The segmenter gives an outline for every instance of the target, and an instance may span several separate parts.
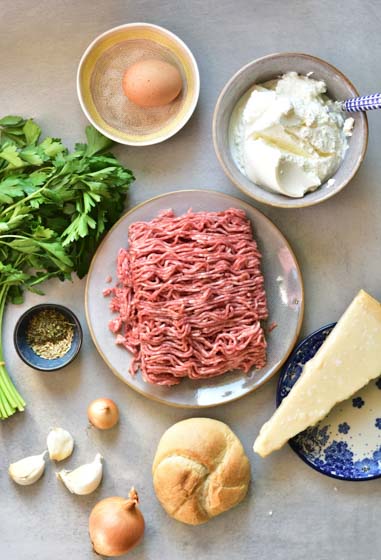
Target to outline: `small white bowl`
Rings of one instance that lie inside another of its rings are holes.
[[[349,146],[341,165],[333,176],[329,186],[328,181],[324,183],[313,192],[306,193],[303,198],[290,198],[278,193],[271,192],[249,180],[238,168],[231,152],[229,138],[229,128],[233,111],[242,97],[255,84],[263,83],[291,71],[304,75],[313,72],[312,77],[318,80],[323,80],[327,86],[327,93],[330,98],[336,100],[342,100],[359,95],[356,89],[343,73],[328,63],[316,57],[307,54],[297,53],[276,53],[257,59],[240,69],[226,84],[219,97],[215,108],[213,120],[213,140],[216,153],[222,167],[226,174],[236,187],[255,200],[272,206],[288,208],[297,208],[310,206],[321,202],[333,196],[344,188],[354,176],[363,161],[366,152],[368,136],[368,127],[366,115],[362,113],[351,113],[355,121],[352,135],[349,139]]]
[[[143,146],[159,143],[173,136],[187,123],[194,111],[198,101],[200,86],[199,70],[193,54],[181,39],[166,29],[149,23],[130,23],[113,28],[99,35],[87,48],[80,61],[77,74],[77,91],[80,104],[87,118],[102,134],[119,143],[128,145]],[[158,58],[169,62],[177,67],[182,75],[183,89],[176,100],[164,107],[146,108],[139,107],[127,99],[122,90],[122,77],[127,65],[148,58]]]

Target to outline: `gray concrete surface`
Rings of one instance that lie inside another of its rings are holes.
[[[250,452],[253,439],[274,408],[275,379],[257,392],[233,404],[202,412],[207,415],[228,422],[242,439],[252,462],[253,483],[248,498],[236,509],[199,528],[186,527],[168,518],[155,499],[151,483],[150,464],[161,433],[174,422],[193,414],[148,401],[123,385],[105,366],[95,350],[86,329],[83,311],[84,282],[54,283],[46,287],[46,300],[67,303],[80,315],[85,331],[84,345],[78,360],[66,370],[45,376],[24,366],[13,351],[12,330],[22,310],[42,299],[28,295],[24,306],[8,306],[4,336],[7,363],[28,404],[27,410],[0,424],[0,560],[80,560],[95,559],[87,537],[87,514],[98,499],[114,494],[124,495],[133,483],[138,489],[148,528],[143,544],[129,555],[130,560],[193,560],[236,559],[275,560],[379,559],[381,546],[380,517],[381,482],[353,483],[338,482],[318,474],[302,463],[287,446],[264,461]],[[1,0],[0,5],[0,114],[17,113],[36,116],[46,131],[71,143],[82,137],[86,121],[77,102],[75,87],[76,66],[84,49],[98,33],[124,22],[147,21],[167,27],[182,37],[195,54],[201,71],[201,95],[196,113],[184,130],[164,144],[146,148],[116,148],[116,152],[136,173],[137,180],[130,192],[129,206],[166,191],[192,187],[206,187],[241,196],[223,175],[214,153],[211,138],[211,116],[219,92],[232,73],[253,58],[276,51],[303,51],[325,58],[346,73],[363,94],[379,90],[381,70],[381,6],[379,1],[277,0],[262,2],[251,0],[209,0],[184,2],[145,0],[133,1],[67,0],[55,1]],[[380,143],[381,133],[381,112],[370,114],[370,140],[367,158],[355,180],[339,196],[316,207],[300,210],[260,209],[276,223],[290,241],[302,267],[306,290],[306,312],[303,334],[337,318],[361,286],[380,299],[381,173]],[[54,478],[54,465],[49,463],[42,481],[28,488],[17,487],[8,480],[7,467],[10,462],[43,449],[47,431],[51,425],[64,426],[74,434],[77,446],[68,466],[89,460],[98,449],[106,458],[104,482],[95,494],[88,497],[71,496]],[[116,399],[123,413],[119,428],[111,434],[86,431],[86,406],[91,399],[104,395]]]

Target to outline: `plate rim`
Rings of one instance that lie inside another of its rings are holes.
[[[280,392],[282,387],[282,383],[284,379],[289,361],[290,361],[295,353],[312,337],[321,332],[330,328],[333,329],[337,323],[336,321],[323,325],[323,326],[315,330],[303,338],[292,351],[283,365],[279,377],[276,390],[276,407],[278,408],[283,399],[280,398]],[[294,443],[293,438],[288,441],[288,445],[299,458],[309,467],[320,474],[336,480],[339,480],[347,482],[367,482],[381,478],[381,474],[373,475],[366,478],[357,478],[345,476],[345,477],[336,475],[322,470],[308,461],[306,457],[301,453]]]
[[[162,193],[139,203],[124,213],[112,226],[102,240],[92,258],[87,275],[84,295],[85,303],[85,313],[86,321],[92,341],[102,359],[115,376],[121,380],[127,386],[146,398],[151,400],[174,408],[185,409],[204,409],[224,405],[238,400],[256,391],[271,379],[279,372],[286,362],[291,354],[297,340],[300,334],[304,316],[305,304],[305,293],[303,279],[300,267],[295,254],[287,239],[277,226],[264,214],[258,209],[242,199],[223,192],[217,191],[210,189],[185,189]],[[147,393],[141,390],[120,375],[112,365],[99,346],[90,320],[90,315],[88,305],[88,297],[91,274],[96,259],[106,241],[112,233],[126,217],[130,215],[135,211],[153,201],[175,195],[195,192],[217,194],[233,202],[238,200],[240,204],[247,207],[264,218],[270,228],[277,231],[282,237],[287,248],[291,254],[295,263],[301,290],[300,305],[300,310],[297,324],[295,334],[278,367],[266,378],[262,380],[254,387],[246,393],[216,404],[199,404],[193,405],[170,402],[162,398]]]

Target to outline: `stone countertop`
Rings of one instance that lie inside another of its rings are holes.
[[[198,528],[183,525],[168,518],[153,495],[150,467],[157,443],[164,430],[179,419],[197,415],[197,411],[181,410],[154,403],[137,394],[114,377],[95,350],[86,327],[83,309],[84,281],[48,283],[45,300],[68,304],[79,315],[84,329],[84,346],[77,360],[63,371],[49,374],[35,372],[22,363],[13,349],[12,334],[15,322],[24,309],[45,299],[29,294],[22,306],[7,306],[4,337],[7,364],[28,405],[26,411],[0,423],[0,558],[10,560],[95,560],[86,532],[89,510],[101,497],[126,494],[132,484],[138,489],[147,525],[145,540],[127,557],[133,560],[205,559],[312,560],[379,558],[381,545],[379,525],[381,484],[378,480],[361,484],[336,481],[310,470],[287,446],[264,461],[251,452],[252,443],[260,427],[274,409],[276,379],[242,400],[200,413],[227,422],[242,440],[251,460],[253,481],[248,498],[237,508]],[[212,113],[218,94],[231,75],[250,60],[275,51],[302,51],[324,58],[342,70],[364,95],[378,89],[381,72],[381,14],[378,1],[281,0],[194,0],[187,2],[144,0],[38,0],[3,0],[0,4],[1,114],[33,115],[42,125],[45,133],[60,137],[70,145],[82,138],[86,121],[78,104],[75,85],[76,70],[81,54],[95,36],[115,25],[143,20],[169,28],[186,42],[198,60],[201,76],[201,96],[194,117],[180,133],[163,144],[144,148],[117,147],[115,152],[137,175],[129,196],[129,208],[159,193],[188,188],[211,188],[244,198],[225,177],[214,154],[211,135]],[[291,243],[301,266],[306,290],[306,310],[302,335],[338,318],[361,286],[381,300],[380,266],[381,204],[379,143],[381,136],[381,111],[370,114],[370,136],[366,160],[354,181],[340,194],[319,206],[296,210],[284,210],[257,205],[281,230]],[[57,424],[72,432],[77,443],[74,455],[63,466],[85,463],[99,450],[105,457],[105,477],[98,491],[87,497],[72,496],[54,478],[55,465],[48,463],[44,477],[35,486],[21,488],[11,483],[7,474],[8,463],[43,450],[48,429]],[[107,434],[87,429],[86,408],[90,399],[106,395],[118,401],[122,415],[119,428]]]

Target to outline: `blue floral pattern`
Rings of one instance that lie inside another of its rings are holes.
[[[349,432],[350,428],[349,424],[346,422],[344,422],[338,425],[338,432],[343,434],[347,434]]]
[[[284,368],[278,384],[277,401],[278,406],[285,396],[287,396],[296,381],[300,377],[304,364],[314,356],[328,335],[331,331],[335,324],[332,324],[314,333],[299,345],[294,352]],[[304,343],[308,340],[308,344]]]
[[[352,399],[352,403],[353,407],[358,408],[360,408],[359,409],[363,407],[365,403],[363,399],[361,397],[357,397]]]
[[[366,457],[359,459],[355,455],[350,446],[350,440],[345,438],[350,430],[350,425],[344,421],[337,426],[337,430],[329,424],[324,424],[323,420],[315,426],[307,429],[290,440],[291,447],[306,463],[322,473],[337,478],[349,480],[361,480],[375,478],[381,476],[381,445],[375,450],[370,450]],[[277,395],[277,407],[285,397],[286,397],[301,374],[304,364],[313,357],[335,325],[331,324],[310,335],[295,349],[282,371],[278,384]],[[365,403],[362,397],[358,396],[352,399],[352,406],[361,409]],[[375,418],[375,427],[381,430],[381,418]],[[381,376],[376,382],[376,386],[381,390]],[[333,434],[341,434],[342,439],[336,436]]]

